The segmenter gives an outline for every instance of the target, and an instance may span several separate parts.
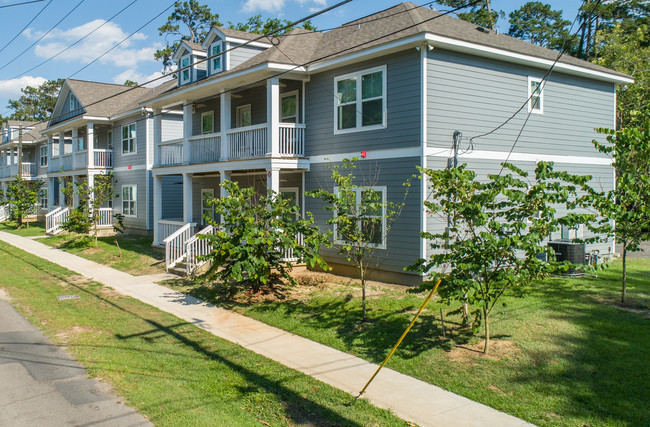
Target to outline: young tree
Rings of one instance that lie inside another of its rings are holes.
[[[6,193],[6,200],[1,204],[6,205],[11,205],[11,216],[16,222],[17,229],[21,228],[24,217],[35,213],[36,207],[38,206],[41,189],[43,185],[43,181],[38,180],[34,181],[27,181],[19,174],[15,176],[15,180],[8,183]],[[27,228],[29,228],[29,222],[27,222]]]
[[[562,18],[562,10],[552,10],[550,5],[537,1],[531,1],[509,14],[510,24],[508,35],[525,40],[537,45],[557,50],[561,50],[564,46],[565,40],[569,35],[568,29],[571,22]]]
[[[502,11],[494,10],[491,7],[491,0],[483,0],[471,6],[470,6],[468,12],[456,12],[456,15],[461,19],[489,29],[495,29],[498,18],[504,15]],[[441,0],[436,3],[454,8],[462,7],[468,3],[464,0]]]
[[[208,279],[219,278],[224,284],[231,281],[240,282],[248,282],[251,287],[258,289],[273,279],[273,270],[292,283],[294,279],[289,275],[294,263],[285,258],[285,253],[292,252],[292,257],[304,262],[308,267],[319,266],[327,270],[327,265],[319,255],[319,247],[328,241],[328,236],[320,233],[309,213],[306,218],[301,218],[299,207],[271,192],[264,196],[259,196],[253,187],[239,189],[237,182],[227,181],[221,185],[227,195],[212,201],[216,214],[222,215],[223,221],[218,225],[211,217],[204,218],[220,229],[214,234],[208,234],[199,236],[208,240],[214,249],[206,258],[212,262],[204,277]]]
[[[650,238],[650,118],[646,118],[642,126],[635,128],[625,128],[618,131],[607,129],[597,130],[606,135],[607,143],[603,144],[595,140],[593,142],[597,150],[612,157],[616,171],[616,188],[603,193],[591,192],[588,201],[601,214],[601,219],[593,231],[615,237],[622,245],[622,260],[623,266],[622,279],[621,302],[625,304],[626,292],[626,260],[627,252],[638,251],[641,242]]]
[[[65,196],[72,199],[75,193],[78,195],[79,205],[71,209],[68,220],[61,226],[67,231],[85,235],[89,234],[93,237],[94,243],[94,247],[97,248],[98,240],[98,229],[103,217],[101,209],[108,201],[113,200],[120,196],[113,191],[113,173],[105,175],[98,175],[94,177],[93,185],[89,186],[87,181],[78,181],[75,186],[71,181],[64,185],[62,190]],[[116,231],[121,232],[123,227],[123,216],[120,214],[113,214],[111,218],[116,220],[113,227]]]
[[[219,17],[218,13],[213,14],[208,6],[200,4],[197,0],[191,0],[187,1],[176,1],[174,10],[168,18],[166,23],[158,28],[159,35],[165,37],[166,46],[158,50],[154,53],[154,59],[162,61],[164,70],[168,70],[172,65],[171,57],[180,44],[180,41],[187,40],[196,43],[201,43],[212,26],[220,26]]]
[[[44,121],[49,119],[56,103],[59,91],[63,83],[63,79],[49,80],[37,87],[28,86],[21,89],[22,95],[18,100],[9,100],[7,108],[13,111],[10,117],[15,120],[36,121]]]
[[[404,200],[398,203],[385,199],[384,194],[377,186],[378,176],[374,175],[365,180],[362,185],[356,184],[357,180],[354,174],[359,158],[343,159],[343,165],[329,165],[331,177],[334,183],[334,192],[323,188],[308,193],[312,197],[319,198],[325,202],[324,209],[334,214],[325,223],[333,227],[334,233],[333,246],[354,266],[358,269],[362,292],[362,321],[367,321],[366,294],[366,283],[368,275],[378,264],[376,253],[384,244],[394,224],[403,209],[408,192],[409,182],[405,183]]]
[[[465,302],[477,308],[470,313],[474,316],[473,328],[475,332],[482,323],[485,336],[484,353],[488,354],[490,346],[490,313],[503,294],[513,287],[530,285],[532,281],[556,272],[560,266],[555,260],[554,252],[544,241],[563,224],[570,225],[584,223],[592,219],[594,215],[575,213],[559,220],[556,216],[555,206],[565,204],[571,209],[576,207],[578,190],[591,178],[587,176],[576,176],[553,170],[552,163],[540,162],[536,166],[534,179],[529,181],[527,173],[510,164],[502,164],[508,172],[502,175],[489,175],[487,182],[477,179],[476,173],[463,166],[442,170],[422,170],[429,183],[430,200],[424,203],[430,214],[438,216],[449,225],[439,233],[422,233],[422,237],[429,240],[435,252],[428,260],[419,260],[411,269],[431,276],[431,281],[425,282],[424,288],[432,286],[439,278],[442,282],[438,292],[445,302]],[[447,267],[441,272],[437,269]]]

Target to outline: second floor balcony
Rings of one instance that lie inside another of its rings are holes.
[[[18,175],[19,168],[19,164],[0,165],[0,178],[9,178],[14,177]],[[32,178],[36,177],[36,173],[37,169],[36,164],[32,162],[23,162],[21,166],[21,174],[23,178]]]
[[[113,166],[113,153],[112,149],[93,149],[82,151],[70,152],[57,156],[49,157],[48,172],[68,171],[82,169],[111,169]]]
[[[186,164],[195,164],[219,162],[231,160],[243,160],[277,156],[286,157],[304,157],[306,124],[286,123],[279,123],[274,130],[265,123],[256,125],[235,128],[222,132],[191,136],[186,139],[180,138],[162,142],[157,147],[156,166],[170,166]]]

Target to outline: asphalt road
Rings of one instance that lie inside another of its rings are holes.
[[[16,311],[9,303],[2,289],[0,289],[0,426],[148,426],[153,425],[134,410],[122,404],[106,384],[89,378],[82,366],[73,359],[61,348],[48,341],[43,334]]]

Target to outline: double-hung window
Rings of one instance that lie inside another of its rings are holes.
[[[125,216],[137,216],[137,185],[122,185],[122,214]]]
[[[210,188],[211,189],[201,189],[201,212],[202,214],[201,223],[208,224],[210,220],[214,220],[214,206],[212,205],[212,201],[214,198],[214,189]]]
[[[39,204],[41,208],[47,208],[48,206],[48,189],[43,187],[40,191]]]
[[[335,187],[334,192],[342,202],[339,206],[339,210],[334,214],[338,217],[344,217],[337,220],[334,226],[334,241],[340,243],[347,242],[374,245],[380,249],[386,249],[386,186],[363,186],[350,189],[344,194],[342,189]]]
[[[122,154],[135,153],[136,151],[136,123],[132,123],[127,125],[122,126]]]
[[[41,145],[39,149],[40,166],[42,167],[47,166],[48,162],[48,149],[47,145]]]
[[[298,113],[298,91],[293,91],[280,95],[280,101],[281,105],[280,112],[280,121],[284,123],[297,123]]]
[[[219,41],[212,44],[210,49],[211,65],[212,73],[221,72],[223,68],[222,41]]]
[[[541,79],[530,77],[528,79],[528,112],[543,114],[543,103],[544,83]]]
[[[334,79],[334,88],[336,95],[334,117],[334,133],[341,133],[386,128],[386,66],[375,68],[341,76]]]
[[[183,84],[187,83],[191,81],[191,58],[190,54],[185,56],[181,57],[180,63],[181,75],[181,84]]]
[[[214,113],[213,111],[209,111],[201,114],[201,118],[202,134],[210,134],[214,132]]]

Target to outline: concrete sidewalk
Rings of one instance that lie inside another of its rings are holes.
[[[221,337],[356,396],[376,369],[376,365],[342,352],[191,297],[156,284],[155,280],[162,280],[160,276],[134,276],[45,245],[36,241],[0,231],[0,240],[52,262],[167,312]],[[425,426],[521,426],[529,424],[519,419],[424,382],[388,369],[384,368],[363,396],[376,406],[389,409],[403,419]]]
[[[89,378],[84,368],[59,347],[50,343],[40,331],[17,312],[9,303],[0,288],[0,426],[68,426],[72,425],[117,426],[152,426],[150,422],[133,409],[123,405],[111,391],[108,385]]]

